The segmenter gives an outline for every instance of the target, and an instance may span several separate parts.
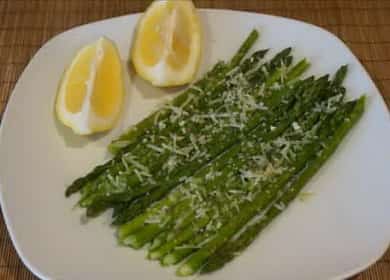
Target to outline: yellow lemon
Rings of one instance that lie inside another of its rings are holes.
[[[121,63],[118,51],[114,43],[105,38],[101,38],[95,42],[86,46],[79,51],[66,71],[60,84],[56,102],[56,113],[58,118],[62,123],[71,128],[76,134],[85,135],[108,130],[113,127],[120,113],[124,97],[124,88]]]
[[[131,55],[133,64],[137,73],[143,78],[156,86],[173,86],[182,85],[191,82],[194,78],[199,64],[201,53],[201,28],[194,4],[189,0],[156,0],[150,5],[138,23],[138,27],[136,32]]]

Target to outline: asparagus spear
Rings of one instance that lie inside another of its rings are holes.
[[[195,215],[194,211],[190,210],[187,215],[185,214],[178,218],[176,223],[172,224],[164,229],[165,230],[153,238],[152,242],[150,247],[148,248],[149,252],[154,250],[158,248],[164,244],[165,243],[173,239],[178,233],[182,231],[194,222]]]
[[[147,137],[142,139],[141,143],[137,143],[121,150],[121,152],[114,159],[103,165],[90,174],[83,178],[78,179],[68,188],[67,195],[79,189],[89,181],[99,175],[104,177],[109,176],[113,176],[119,172],[123,172],[128,171],[129,162],[125,167],[121,164],[126,161],[126,155],[131,152],[131,155],[139,155],[139,159],[141,164],[151,165],[148,171],[154,172],[155,170],[159,170],[161,165],[166,161],[169,154],[167,150],[163,155],[154,153],[157,152],[149,147],[153,146],[162,151],[163,149],[156,147],[164,136],[166,139],[170,131],[176,131],[180,129],[180,125],[177,124],[186,123],[189,127],[188,120],[191,116],[186,110],[186,115],[175,121],[175,124],[171,123],[169,127],[153,134],[152,132],[148,133]],[[219,98],[220,93],[213,93],[205,96],[198,102],[197,107],[199,112],[203,110],[213,110],[207,107],[207,103],[216,103],[211,101]],[[265,54],[267,50],[263,50],[254,53],[251,57],[244,62],[245,67],[252,67],[258,63]],[[92,192],[85,192],[81,200],[81,206],[89,206],[94,199],[94,196],[90,197],[89,194],[95,192],[92,188]],[[125,185],[128,187],[139,183],[139,172],[126,179]],[[223,87],[225,83],[221,86],[215,88],[213,92],[223,92]],[[180,107],[171,107],[177,110],[184,110]],[[106,182],[100,185],[111,185]],[[193,106],[189,108],[195,112]],[[107,193],[102,195],[107,198]],[[281,56],[277,60],[284,59]],[[147,192],[147,187],[143,189]],[[158,135],[158,139],[154,136]],[[228,74],[229,78],[232,75]],[[288,53],[284,52],[286,56]],[[186,106],[189,104],[187,101]],[[94,185],[98,185],[96,182]]]
[[[162,185],[162,186],[149,194],[146,195],[138,199],[131,203],[129,207],[116,216],[116,218],[113,223],[114,224],[119,225],[117,224],[122,224],[124,221],[129,220],[143,212],[150,204],[164,196],[166,193],[170,191],[170,186],[168,185]],[[208,171],[202,169],[200,174],[198,175],[203,176],[201,175]]]
[[[190,94],[199,94],[199,88],[203,93],[205,88],[206,89],[212,88],[224,74],[238,65],[256,41],[259,35],[258,30],[252,30],[231,60],[229,64],[225,65],[218,63],[210,72],[206,74],[204,78],[196,82],[193,87],[191,87],[186,91],[181,94],[172,101],[172,105],[177,106],[181,106],[187,99]],[[114,153],[115,153],[127,145],[136,141],[141,136],[154,126],[155,116],[161,112],[155,112],[131,128],[117,139],[112,142],[109,146],[109,150]],[[169,117],[170,112],[164,112],[165,117]]]
[[[162,200],[157,202],[151,207],[149,208],[143,213],[127,223],[122,225],[118,230],[118,236],[119,240],[123,240],[129,235],[133,233],[142,228],[148,219],[159,213],[164,209],[169,209],[174,206],[178,204],[180,197],[178,193],[174,192],[169,195]]]
[[[195,234],[195,233],[192,226],[190,226],[187,231],[186,229],[185,232],[185,236],[184,240],[182,236],[179,232],[179,234],[175,239],[170,242],[166,243],[162,248],[153,248],[156,249],[151,251],[150,257],[154,259],[157,258],[161,257],[180,242],[184,242],[185,238],[189,238],[193,235]],[[213,164],[212,168],[214,168],[219,165],[217,164],[221,161],[221,166],[222,168],[224,162],[225,164],[228,158],[231,157],[231,151],[229,151],[229,153],[224,154],[220,159]],[[135,222],[129,222],[130,225],[134,223]],[[249,152],[245,155],[250,156]],[[123,228],[128,226],[129,225],[124,225]],[[256,151],[252,151],[252,153],[256,153]],[[213,185],[216,182],[212,182]],[[205,171],[204,173],[203,171],[203,177],[204,175]],[[301,96],[304,97],[304,95]],[[308,107],[308,105],[305,106]]]
[[[177,234],[171,241],[164,244],[158,248],[149,252],[148,258],[154,260],[160,259],[160,258],[164,256],[177,246],[188,240],[196,235],[197,232],[207,225],[210,220],[209,217],[205,216],[195,221],[190,225],[182,231]]]
[[[139,228],[139,227],[152,213],[157,212],[163,207],[171,207],[180,197],[180,189],[177,189],[166,198],[158,203],[155,207],[149,209],[148,214],[144,214],[119,228],[119,237],[122,239],[135,230]],[[246,146],[241,144],[227,152],[221,157],[206,168],[200,171],[195,178],[200,178],[205,177],[210,170],[217,169],[232,170],[228,168],[233,165],[226,166],[226,162],[236,154],[241,151],[246,153],[247,156],[257,152],[257,150],[248,150]],[[300,97],[301,101],[294,106],[295,110],[291,110],[293,113],[298,115],[305,111],[305,108],[311,107],[312,101],[318,98],[322,95],[311,91],[304,93],[297,91],[297,95]],[[275,137],[279,134],[274,132],[281,130],[294,120],[292,113],[286,115],[286,112],[285,115],[281,114],[276,121],[280,123],[281,129],[275,128],[270,137]],[[256,129],[250,137],[259,141],[265,138],[264,132],[268,129]],[[318,84],[323,84],[327,80],[323,78],[318,80],[311,86],[317,90],[321,89]],[[217,185],[219,181],[210,181],[212,185]],[[312,84],[312,79],[307,79],[306,83]],[[285,124],[280,120],[286,119]],[[298,86],[304,88],[303,83]],[[185,190],[186,185],[180,187]],[[224,183],[223,178],[219,183]],[[238,159],[234,159],[233,161],[238,161]],[[303,104],[307,104],[304,107]],[[272,138],[268,138],[269,141]],[[241,160],[245,162],[245,159]]]
[[[161,261],[162,266],[167,266],[176,264],[183,260],[188,256],[198,249],[199,249],[198,245],[195,244],[199,244],[206,239],[202,238],[196,238],[194,243],[193,244],[191,243],[188,245],[180,247],[177,247],[172,251],[169,254],[165,255]]]
[[[223,173],[220,177],[218,181],[210,181],[210,183],[215,189],[219,185],[227,185],[226,178],[228,173],[232,171],[231,167],[233,162],[239,165],[240,157],[243,164],[254,155],[259,154],[259,150],[253,149],[249,151],[245,149],[241,151],[238,157],[235,157],[228,154],[224,155],[218,160],[227,164],[223,169]],[[160,248],[157,247],[150,251],[150,256],[152,259],[161,258],[173,248],[186,240],[182,238],[180,234],[173,241],[166,243]],[[175,263],[182,257],[190,253],[195,249],[187,248],[184,250],[179,250],[179,253],[174,253],[169,255],[161,261],[166,265],[173,263]],[[308,119],[300,125],[304,127],[301,129],[309,129],[316,120],[319,112],[314,112],[314,113],[304,118]],[[196,234],[196,232],[189,227],[185,235],[187,239]],[[240,179],[238,179],[228,183],[233,185],[240,184]],[[222,217],[222,222],[232,217],[238,213],[234,213],[227,217]],[[199,243],[203,242],[208,236],[207,234],[203,234],[205,237],[200,239]],[[214,164],[212,169],[216,170],[218,168],[215,168],[216,164]],[[214,206],[217,202],[212,201],[212,203]],[[210,189],[206,190],[210,193]],[[253,134],[254,138],[257,137]],[[223,203],[229,203],[227,202],[222,202]]]
[[[155,249],[160,246],[167,240],[169,232],[168,231],[164,231],[159,234],[153,239],[151,244],[149,248],[149,250],[151,250]]]
[[[147,243],[153,240],[153,238],[164,231],[170,225],[175,223],[182,213],[189,210],[188,204],[184,203],[180,203],[182,204],[177,205],[174,210],[172,214],[166,213],[166,217],[161,217],[161,213],[158,218],[157,216],[157,221],[149,222],[145,225],[138,231],[134,233],[127,236],[123,239],[122,243],[136,249],[143,247]]]
[[[339,120],[343,112],[338,110],[333,114],[333,116],[322,125],[319,130],[318,140],[304,146],[301,152],[297,155],[296,159],[287,170],[279,176],[275,183],[271,183],[266,189],[266,191],[256,194],[252,202],[248,202],[245,206],[242,207],[235,219],[224,225],[208,243],[192,255],[189,258],[184,264],[179,267],[177,274],[181,276],[191,275],[200,269],[214,252],[223,245],[239,231],[247,222],[258,214],[277,194],[281,189],[291,178],[293,176],[303,168],[307,160],[311,158],[319,149],[319,143],[326,139],[330,133],[335,127],[334,123],[340,124],[334,120]]]
[[[193,171],[199,169],[199,164],[195,162],[190,163],[186,167],[182,169],[181,173],[175,175],[176,179],[169,181],[161,186],[159,188],[143,197],[141,197],[135,201],[130,203],[129,209],[123,211],[121,215],[117,216],[116,221],[115,219],[114,224],[120,224],[143,211],[150,203],[159,199],[163,196],[173,187],[177,184],[177,179],[186,176],[192,175]],[[282,91],[283,92],[279,94],[275,94],[264,100],[265,105],[270,108],[275,107],[280,104],[283,96],[288,94]],[[302,73],[306,69],[308,65],[306,61],[299,62],[295,68],[293,68],[294,72],[292,73]],[[222,131],[220,135],[214,139],[229,139],[229,135],[226,135],[226,131]],[[221,142],[215,140],[214,146],[217,151],[219,151]],[[258,111],[253,119],[255,120],[261,118],[262,111]],[[297,74],[289,76],[294,79],[297,75]],[[256,122],[252,122],[252,126],[256,126]],[[221,152],[215,153],[214,151],[214,156]]]
[[[121,242],[137,249],[150,242],[149,259],[160,259],[163,265],[176,263],[195,252],[177,271],[180,276],[192,274],[202,267],[201,272],[205,274],[221,267],[249,245],[260,231],[283,210],[279,207],[272,207],[275,203],[288,205],[308,181],[334,151],[347,133],[360,117],[364,108],[364,98],[346,104],[340,109],[336,106],[314,113],[305,111],[318,100],[329,99],[338,93],[343,96],[346,90],[341,86],[347,71],[347,66],[341,67],[330,84],[327,77],[318,80],[308,79],[291,86],[291,81],[296,80],[309,65],[304,59],[286,74],[285,70],[292,60],[289,48],[282,51],[268,63],[261,64],[260,60],[267,51],[257,52],[242,62],[243,58],[258,36],[257,31],[253,31],[229,63],[219,63],[202,79],[172,101],[172,109],[155,112],[112,143],[109,147],[115,155],[113,159],[97,167],[87,175],[76,180],[66,191],[66,197],[79,190],[82,195],[80,205],[87,208],[87,216],[95,216],[110,207],[114,207],[115,224],[130,220],[119,228],[118,237]],[[168,163],[172,155],[178,155],[174,139],[174,149],[162,149],[155,145],[182,128],[189,129],[182,133],[186,146],[193,141],[188,135],[196,135],[206,128],[204,122],[188,124],[191,119],[191,113],[198,114],[221,113],[226,115],[239,113],[247,104],[233,103],[228,111],[225,106],[226,89],[245,90],[244,95],[250,96],[256,105],[264,104],[267,109],[259,108],[250,112],[241,123],[234,123],[241,128],[220,129],[210,134],[212,139],[202,151],[208,154],[200,159],[194,156],[194,151],[188,152],[184,158],[180,158],[180,164],[167,172],[162,167]],[[198,216],[199,204],[187,201],[194,195],[182,194],[184,184],[173,190],[179,184],[194,174],[193,179],[201,181],[194,190],[198,192],[205,191],[204,197],[217,190],[224,192],[238,185],[251,190],[253,202],[241,202],[234,211],[231,207],[216,218],[213,214],[232,200],[211,197],[205,197],[205,214]],[[265,148],[267,144],[274,145],[281,134],[299,142],[287,127],[303,113],[305,129],[312,127],[316,137],[305,140],[302,150],[298,150],[293,159],[281,157],[281,146]],[[257,153],[263,153],[271,163],[281,158],[286,171],[255,181],[240,178],[233,172],[243,167],[247,168],[248,159]],[[218,170],[219,175],[211,180],[206,179],[211,169]],[[163,220],[151,221],[160,211],[167,211]],[[228,80],[239,79],[244,77],[246,83],[232,85]],[[207,230],[208,225],[216,221],[221,222],[223,226]],[[186,115],[176,118],[175,110],[184,108]],[[177,120],[167,122],[164,127],[159,127],[157,120],[170,120],[173,118]],[[255,93],[265,87],[269,92],[263,96]],[[253,219],[257,220],[242,229],[243,224]],[[268,210],[260,220],[255,216]],[[193,247],[179,247],[189,242]],[[127,187],[115,189],[119,183]],[[133,161],[126,162],[129,155]],[[337,105],[342,101],[338,98]]]
[[[201,273],[208,273],[219,269],[229,262],[252,243],[260,232],[270,223],[294,200],[301,190],[306,184],[316,173],[335,151],[346,135],[362,116],[364,109],[364,102],[365,98],[364,96],[355,102],[352,102],[351,110],[348,114],[343,123],[334,132],[332,136],[325,140],[323,147],[324,147],[319,154],[308,162],[306,167],[294,178],[283,195],[272,204],[283,205],[286,207],[271,207],[265,214],[260,221],[250,226],[240,235],[235,239],[230,241],[215,252],[210,258],[206,265],[201,268]]]
[[[164,251],[168,250],[166,249],[172,247],[172,243],[173,242],[169,242],[171,243],[170,245],[169,243],[164,245],[162,249],[163,254],[162,252],[161,254],[161,251],[158,250],[158,251],[153,252],[153,249],[152,252],[153,254],[154,252],[154,255],[152,254],[152,258],[155,258],[161,256],[162,253],[163,255]],[[187,232],[187,237],[189,233],[190,233],[192,232]],[[175,240],[177,241],[176,242],[178,241],[176,240],[180,240],[180,238]],[[186,236],[185,234],[184,236]],[[191,236],[190,234],[189,236]],[[169,261],[169,258],[168,259]]]
[[[252,30],[252,31],[228,64],[221,62],[217,63],[210,72],[207,73],[204,78],[200,80],[187,90],[178,96],[172,101],[172,105],[177,106],[183,105],[191,94],[199,94],[199,90],[202,92],[206,92],[211,89],[223,79],[228,71],[238,65],[249,50],[256,41],[259,35],[257,30]],[[136,125],[112,143],[109,148],[113,153],[117,153],[127,146],[127,150],[131,150],[131,146],[136,146],[137,141],[144,135],[150,133],[150,129],[154,126],[154,121],[157,115],[161,114],[161,110],[152,114]],[[74,181],[66,190],[65,195],[69,196],[74,193],[79,191],[86,183],[95,178],[117,161],[107,161],[109,162],[96,167],[88,174]],[[164,111],[164,115],[168,118],[172,112],[168,111]],[[115,159],[120,159],[120,154],[117,158]]]

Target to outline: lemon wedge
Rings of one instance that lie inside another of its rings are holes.
[[[185,84],[191,82],[194,78],[199,64],[201,53],[201,30],[199,21],[194,4],[189,0],[156,0],[150,5],[138,23],[138,27],[136,32],[131,54],[133,64],[137,73],[143,78],[156,86],[176,86]]]
[[[69,127],[77,134],[86,135],[111,129],[114,125],[120,113],[124,96],[124,88],[121,64],[118,51],[114,43],[105,38],[101,38],[95,42],[86,46],[79,51],[66,71],[60,84],[56,102],[56,113],[59,120],[64,124]]]

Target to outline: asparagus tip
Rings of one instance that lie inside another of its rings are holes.
[[[121,241],[123,241],[126,237],[127,235],[124,230],[120,227],[119,228],[117,232],[117,238]],[[115,225],[114,222],[113,225]]]
[[[70,189],[66,189],[65,193],[65,197],[67,197],[71,196],[72,193],[68,190]]]
[[[151,251],[152,251],[156,249],[161,245],[161,241],[159,241],[153,240],[153,241],[149,249]]]
[[[156,260],[160,258],[161,256],[161,254],[157,251],[153,251],[155,252],[149,252],[148,257],[148,258],[152,260]]]
[[[135,235],[131,235],[129,236],[122,241],[123,244],[131,247],[135,249],[140,249],[142,247],[142,243],[138,242],[138,241]]]
[[[176,272],[176,275],[179,276],[189,276],[194,274],[195,272],[192,267],[187,264],[182,264],[184,265],[180,266]]]
[[[167,266],[176,264],[177,260],[174,255],[170,254],[166,255],[162,260],[161,263],[163,266]]]

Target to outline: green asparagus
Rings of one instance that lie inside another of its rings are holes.
[[[229,64],[226,64],[222,62],[217,63],[205,76],[186,91],[181,94],[172,101],[173,106],[181,107],[188,99],[190,95],[205,93],[214,88],[225,76],[227,72],[237,66],[241,61],[252,46],[256,41],[259,35],[257,31],[253,30],[249,35],[231,60]],[[116,154],[127,146],[127,150],[131,150],[131,145],[135,146],[139,138],[144,135],[152,133],[150,130],[155,127],[155,121],[156,117],[163,118],[159,115],[163,115],[168,119],[173,112],[169,110],[161,110],[152,114],[136,125],[131,128],[128,132],[124,134],[112,143],[109,147],[110,151]],[[112,165],[116,163],[121,158],[121,153],[111,161],[110,161],[93,169],[89,174],[74,181],[67,189],[65,194],[68,196],[80,190],[88,182],[95,178]]]
[[[182,171],[177,174],[171,179],[167,181],[162,178],[158,182],[164,182],[162,186],[161,186],[153,192],[130,203],[128,210],[124,210],[121,215],[118,216],[114,222],[114,224],[119,224],[143,211],[151,203],[159,199],[167,193],[171,188],[177,184],[180,178],[191,176],[193,172],[199,169],[200,165],[196,162],[190,162],[186,167],[181,169]],[[265,105],[270,111],[272,107],[278,108],[279,103],[287,101],[282,97],[288,98],[289,93],[285,91],[292,90],[288,87],[282,90],[281,91],[263,99]],[[218,139],[229,139],[229,135],[225,134],[230,130],[225,129],[220,132],[218,137],[215,137],[214,144],[212,141],[209,153],[215,156],[218,154],[214,151],[220,151],[221,143]],[[308,64],[305,60],[296,65],[298,66],[292,68],[294,75],[290,75],[291,79],[296,78],[296,76],[302,73],[307,68]],[[253,118],[252,125],[256,127],[256,120],[261,118],[264,111],[260,109]],[[271,114],[268,111],[266,115]],[[270,116],[263,116],[266,117]]]
[[[191,148],[189,140],[186,131],[192,131],[192,135],[196,135],[194,128],[199,127],[197,130],[201,129],[204,125],[190,120],[195,116],[191,117],[189,112],[183,110],[182,108],[170,106],[172,108],[181,112],[185,112],[185,114],[180,114],[180,119],[175,121],[170,130],[161,132],[159,136],[155,138],[154,134],[150,135],[142,140],[142,143],[130,151],[126,148],[121,151],[121,155],[115,158],[109,169],[104,170],[100,177],[101,184],[98,182],[92,185],[101,189],[99,196],[93,188],[91,192],[84,192],[83,196],[80,201],[81,207],[87,207],[91,205],[101,198],[107,200],[119,197],[111,194],[117,192],[122,188],[131,198],[139,195],[139,191],[131,194],[133,185],[138,185],[143,182],[142,177],[147,176],[147,186],[141,188],[137,187],[141,194],[155,187],[153,181],[158,181],[150,179],[156,171],[161,171],[161,166],[174,162],[169,160],[178,157],[182,157],[183,153],[175,154],[179,150],[172,150],[177,145],[181,145],[183,149]],[[203,112],[203,115],[207,115],[207,110],[210,112],[222,101],[219,94],[214,93],[199,100],[198,107],[203,108],[199,112]],[[255,52],[251,58],[249,64],[256,64],[258,60],[264,56],[265,51]],[[214,102],[210,108],[206,110],[206,104],[212,102],[207,98],[212,96],[212,100],[219,100],[220,102]],[[108,177],[117,179],[117,173],[126,173],[116,180],[117,184],[111,180],[106,181]],[[283,52],[283,56],[279,56],[275,63],[280,63],[279,60],[284,58],[289,52]],[[224,93],[223,88],[218,88],[217,92]],[[166,134],[172,130],[177,132],[173,134]],[[122,194],[120,196],[122,199],[127,196]],[[128,172],[133,173],[129,178]],[[181,126],[182,122],[186,126]],[[184,138],[178,142],[179,138]],[[89,193],[94,193],[93,197]],[[165,174],[160,176],[166,177]],[[174,135],[175,139],[171,139]]]
[[[329,117],[327,117],[325,122],[318,128],[319,133],[314,142],[305,145],[300,153],[298,153],[296,158],[288,169],[280,175],[276,181],[267,186],[267,191],[263,191],[257,194],[252,201],[247,203],[240,211],[235,220],[233,220],[223,226],[209,242],[196,252],[181,266],[179,268],[177,272],[180,276],[190,275],[198,271],[209,259],[212,254],[230,239],[250,220],[263,211],[265,206],[280,192],[282,187],[298,172],[304,167],[307,161],[319,151],[320,144],[328,138],[334,128],[344,121],[344,106],[342,109],[338,110]]]
[[[180,242],[184,242],[187,239],[196,234],[196,230],[193,229],[195,228],[191,226],[183,233],[185,237],[182,237],[183,235],[179,233],[177,237],[173,240],[172,241],[167,243],[160,248],[159,247],[151,249],[149,256],[153,259],[160,258],[162,257],[177,245],[180,245]],[[227,162],[226,159],[227,158],[231,157],[232,152],[231,154],[230,150],[229,153],[223,155],[219,160],[214,163],[212,168],[215,168],[219,161],[221,166],[223,166],[223,164]],[[216,185],[216,181],[212,181],[212,185]],[[248,158],[250,154],[246,151],[246,155]],[[317,83],[320,81],[325,81],[324,79],[320,79]],[[229,168],[225,167],[224,171]],[[305,97],[301,94],[301,98]],[[256,136],[254,136],[254,138],[259,138]],[[244,146],[244,150],[246,150],[246,147]],[[322,95],[318,95],[319,98]],[[134,222],[130,222],[130,226],[132,223]]]
[[[264,59],[268,50],[257,51],[244,58],[258,37],[258,32],[253,30],[229,62],[219,62],[202,78],[163,107],[132,127],[109,145],[113,158],[72,183],[66,190],[66,196],[80,191],[79,205],[86,209],[87,217],[95,217],[109,208],[113,208],[113,225],[119,225],[117,235],[119,244],[137,249],[147,246],[149,260],[160,260],[162,266],[176,264],[185,260],[178,268],[177,275],[184,276],[215,271],[231,261],[253,242],[260,232],[276,218],[296,197],[304,186],[332,154],[345,136],[363,115],[365,98],[345,102],[346,91],[342,84],[349,68],[342,65],[330,81],[329,76],[300,78],[309,66],[308,61],[304,59],[292,66],[291,48],[284,49],[268,60]]]
[[[244,232],[235,239],[230,241],[219,249],[210,258],[206,265],[201,268],[201,273],[208,273],[219,269],[234,258],[253,242],[257,235],[285,209],[296,197],[305,185],[316,173],[320,168],[335,151],[345,136],[361,117],[364,110],[364,103],[365,99],[363,95],[358,101],[354,102],[354,105],[342,124],[335,131],[333,135],[324,142],[323,147],[319,154],[308,162],[306,167],[295,177],[281,197],[276,200],[260,221],[246,228]],[[282,205],[282,207],[275,207],[275,205]]]

